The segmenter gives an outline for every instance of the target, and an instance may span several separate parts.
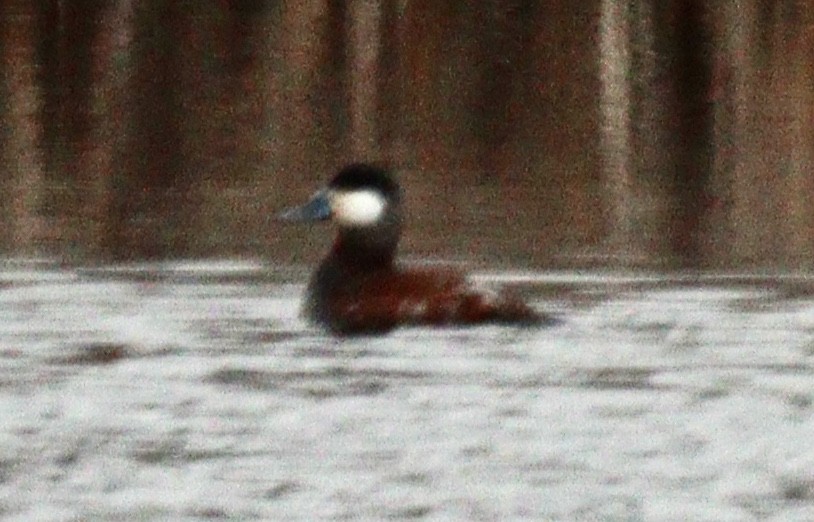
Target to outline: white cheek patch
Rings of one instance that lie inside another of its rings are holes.
[[[340,225],[357,227],[373,225],[383,217],[387,201],[379,192],[371,190],[359,190],[357,191],[336,191],[331,196],[331,207],[334,220]]]

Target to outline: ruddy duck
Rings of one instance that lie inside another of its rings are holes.
[[[383,168],[362,163],[345,166],[324,189],[318,192],[305,205],[284,211],[279,217],[286,221],[314,221],[332,219],[338,226],[338,233],[332,249],[312,277],[308,286],[304,313],[309,320],[339,335],[384,333],[400,325],[468,325],[482,323],[537,325],[554,324],[557,320],[534,310],[509,291],[486,292],[475,289],[460,272],[426,268],[404,268],[395,263],[394,258],[402,227],[401,190],[392,175]]]

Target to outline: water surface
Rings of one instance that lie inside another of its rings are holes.
[[[220,261],[80,268],[41,262],[6,262],[0,270],[0,515],[7,520],[312,520],[316,519],[419,520],[806,520],[814,517],[814,282],[806,277],[633,275],[600,272],[480,273],[475,278],[486,284],[512,283],[539,308],[560,314],[566,322],[554,328],[406,329],[378,338],[334,339],[310,328],[297,316],[306,270],[243,261]]]

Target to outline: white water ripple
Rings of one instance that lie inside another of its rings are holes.
[[[0,276],[0,518],[6,520],[317,520],[321,519],[534,520],[809,520],[814,518],[814,296],[809,278],[620,276],[558,273],[482,276],[478,281],[514,284],[540,308],[558,312],[566,321],[559,327],[538,330],[492,327],[441,330],[405,329],[386,337],[337,340],[307,327],[298,317],[303,272],[242,262],[71,269],[47,265],[7,266]]]

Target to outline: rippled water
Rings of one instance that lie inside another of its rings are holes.
[[[508,273],[479,275],[484,282],[516,284],[539,308],[558,312],[566,321],[559,327],[537,330],[491,327],[467,329],[406,329],[382,338],[336,340],[309,328],[297,316],[305,272],[236,261],[82,269],[8,261],[0,271],[0,514],[6,520],[312,520],[316,519],[547,520],[812,520],[814,509],[814,281],[801,277],[630,277],[601,273]]]

